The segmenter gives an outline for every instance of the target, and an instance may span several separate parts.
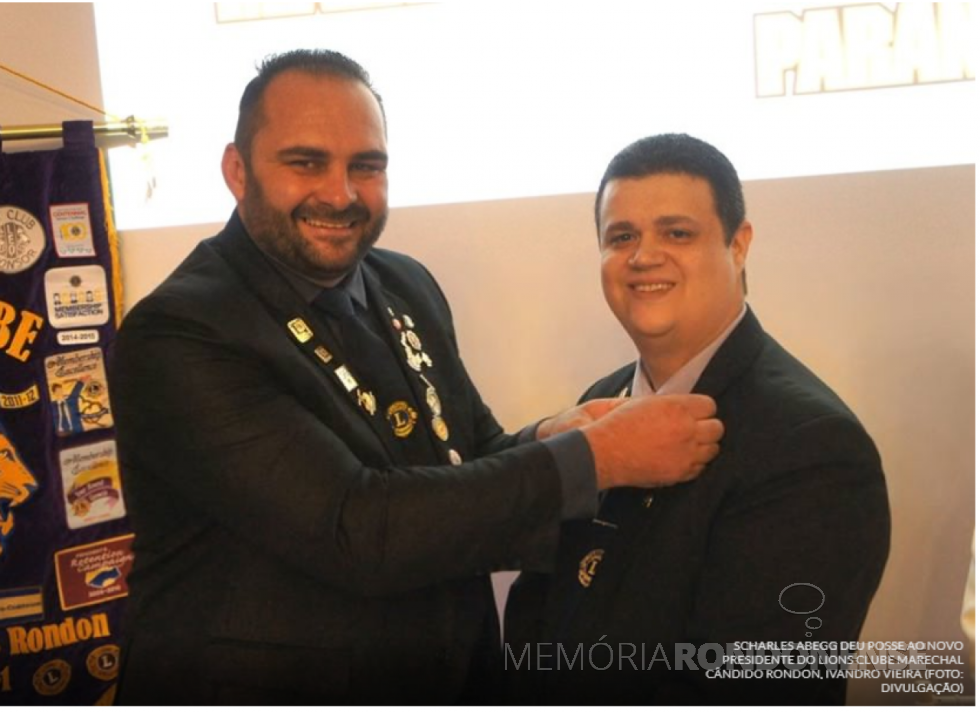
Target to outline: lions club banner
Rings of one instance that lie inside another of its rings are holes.
[[[117,247],[108,206],[104,166],[89,122],[64,123],[64,147],[59,150],[0,154],[0,707],[15,704],[90,704],[112,702],[119,668],[118,630],[127,592],[126,577],[132,562],[131,541],[116,454],[113,416],[106,380],[106,353],[115,335],[121,301]]]

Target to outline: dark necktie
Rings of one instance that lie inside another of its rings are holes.
[[[411,464],[432,464],[434,456],[422,418],[424,414],[419,410],[397,358],[383,338],[368,326],[371,314],[357,315],[348,291],[340,287],[322,290],[312,304],[327,315],[338,327],[347,366],[353,371],[361,389],[372,392],[376,399],[378,412],[372,416],[388,422],[384,427],[392,436]],[[413,412],[415,420],[409,429]]]

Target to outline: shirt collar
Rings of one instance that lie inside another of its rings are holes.
[[[293,268],[285,264],[270,254],[257,242],[257,241],[251,240],[268,259],[270,263],[304,299],[307,303],[311,303],[325,288],[340,288],[346,291],[354,303],[363,309],[367,309],[368,305],[365,283],[360,261],[356,263],[354,269],[334,284],[320,283],[310,279]]]
[[[744,303],[741,311],[719,336],[700,352],[693,357],[676,372],[660,387],[654,390],[643,368],[642,359],[637,359],[633,380],[630,392],[632,396],[661,395],[690,394],[708,364],[724,342],[745,316],[748,307]]]

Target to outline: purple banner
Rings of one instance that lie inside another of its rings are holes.
[[[90,122],[65,122],[63,149],[0,154],[0,706],[33,704],[78,705],[112,702],[119,668],[118,631],[128,590],[125,579],[132,565],[131,539],[116,454],[114,423],[106,379],[106,354],[115,336],[121,300],[117,245],[106,200],[105,173]]]

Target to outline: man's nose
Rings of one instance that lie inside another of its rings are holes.
[[[315,195],[318,201],[329,205],[336,210],[344,210],[357,200],[357,193],[350,179],[346,166],[331,166],[331,168],[322,175],[316,188]]]
[[[655,235],[643,235],[636,241],[634,251],[629,260],[630,266],[640,269],[660,265],[665,261],[666,255],[662,245]]]

